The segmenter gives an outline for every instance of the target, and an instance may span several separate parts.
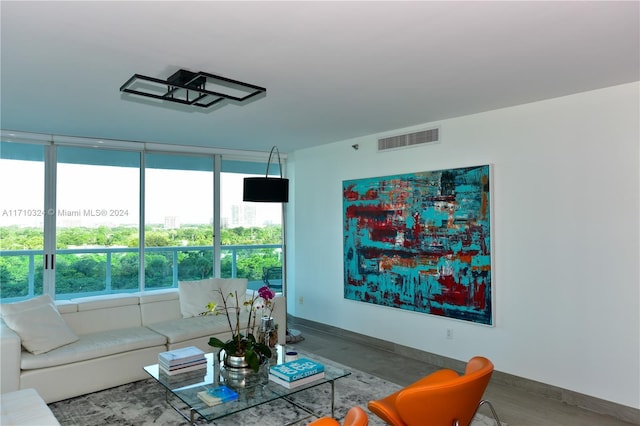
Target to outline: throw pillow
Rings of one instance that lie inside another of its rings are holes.
[[[22,345],[26,350],[34,354],[42,354],[54,349],[79,340],[63,319],[53,304],[43,304],[26,310],[7,313],[3,308],[3,318],[8,327],[15,331],[20,336]]]
[[[54,305],[53,299],[47,294],[39,296],[23,301],[11,303],[3,304],[0,305],[0,309],[3,316],[6,314],[17,313],[25,310],[34,308],[49,304]]]
[[[216,303],[221,304],[222,300],[221,301],[222,294],[227,299],[227,303],[232,303],[235,307],[235,301],[229,297],[229,294],[233,294],[234,299],[237,293],[239,307],[243,305],[246,299],[246,295],[248,283],[248,279],[244,278],[216,278],[214,281],[214,285],[216,289],[220,289],[222,292],[216,291]]]
[[[215,288],[213,279],[204,279],[206,280],[190,281],[179,281],[178,285],[180,302],[180,307],[183,318],[187,318],[197,316],[206,311],[206,306],[214,300],[217,302],[218,293]]]

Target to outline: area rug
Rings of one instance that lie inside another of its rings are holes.
[[[183,425],[188,423],[165,402],[165,389],[151,378],[98,392],[50,404],[49,406],[61,425],[85,426],[102,425]],[[342,419],[350,407],[357,405],[365,408],[369,400],[381,398],[401,388],[400,386],[355,369],[344,367],[353,373],[335,382],[335,414],[338,419]],[[217,420],[213,424],[221,426],[281,426],[305,416],[305,412],[284,401],[275,401]],[[330,385],[323,385],[295,394],[296,401],[323,415],[330,415]],[[478,413],[471,426],[493,426],[496,424],[489,418]],[[381,426],[386,424],[370,412],[370,425]],[[298,422],[297,425],[305,425],[314,419]],[[324,358],[313,356],[321,363]]]

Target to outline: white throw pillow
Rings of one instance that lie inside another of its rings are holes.
[[[216,290],[216,303],[222,303],[221,297],[225,297],[228,303],[235,307],[235,297],[238,296],[238,306],[242,306],[245,302],[248,283],[248,279],[244,278],[216,278],[214,281],[214,287],[221,290],[221,293]],[[233,297],[228,296],[232,293]]]
[[[39,296],[23,301],[11,303],[3,304],[0,305],[0,309],[3,316],[7,314],[17,313],[28,309],[32,309],[38,307],[49,304],[54,305],[53,299],[47,294]]]
[[[8,327],[15,331],[20,336],[22,345],[26,350],[34,354],[42,354],[54,349],[79,340],[63,319],[53,304],[36,304],[29,304],[25,302],[25,306],[30,308],[19,311],[8,312],[3,307],[3,318]]]
[[[213,301],[219,299],[213,279],[206,279],[195,281],[179,281],[178,285],[180,302],[180,307],[183,318],[187,318],[197,316],[206,311],[207,305]]]

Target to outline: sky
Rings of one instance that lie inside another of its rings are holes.
[[[57,177],[57,226],[95,226],[102,224],[109,226],[138,223],[139,210],[138,169],[129,167],[115,167],[73,164],[58,164]],[[211,172],[157,169],[147,169],[145,176],[147,190],[145,211],[147,223],[165,223],[165,217],[175,216],[179,223],[211,223],[213,215],[213,185]],[[0,226],[16,225],[27,226],[40,226],[43,222],[44,166],[43,162],[8,160],[0,160]],[[243,174],[222,173],[222,218],[231,218],[233,204],[241,210],[250,205],[254,206],[256,214],[255,223],[258,227],[265,223],[280,223],[281,203],[247,203],[242,201]]]

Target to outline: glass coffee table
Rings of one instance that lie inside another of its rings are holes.
[[[271,364],[264,364],[258,373],[238,374],[231,370],[226,370],[217,358],[217,354],[206,354],[208,368],[170,376],[162,372],[157,364],[144,367],[146,372],[165,388],[167,401],[172,408],[193,425],[202,420],[209,422],[264,404],[281,399],[286,401],[306,412],[309,415],[298,419],[288,424],[294,424],[311,417],[319,417],[317,413],[295,401],[290,397],[297,393],[322,385],[330,385],[330,404],[331,416],[334,417],[335,391],[335,381],[352,374],[341,366],[325,360],[321,361],[325,368],[325,377],[293,389],[288,389],[268,379],[268,366],[277,363],[283,363],[285,347],[277,346],[277,360],[272,360]],[[237,392],[239,396],[237,400],[209,406],[197,396],[198,392],[209,390],[220,385],[225,385]],[[185,405],[181,408],[174,403],[175,397]],[[306,357],[313,360],[313,355],[300,353],[300,357]]]

